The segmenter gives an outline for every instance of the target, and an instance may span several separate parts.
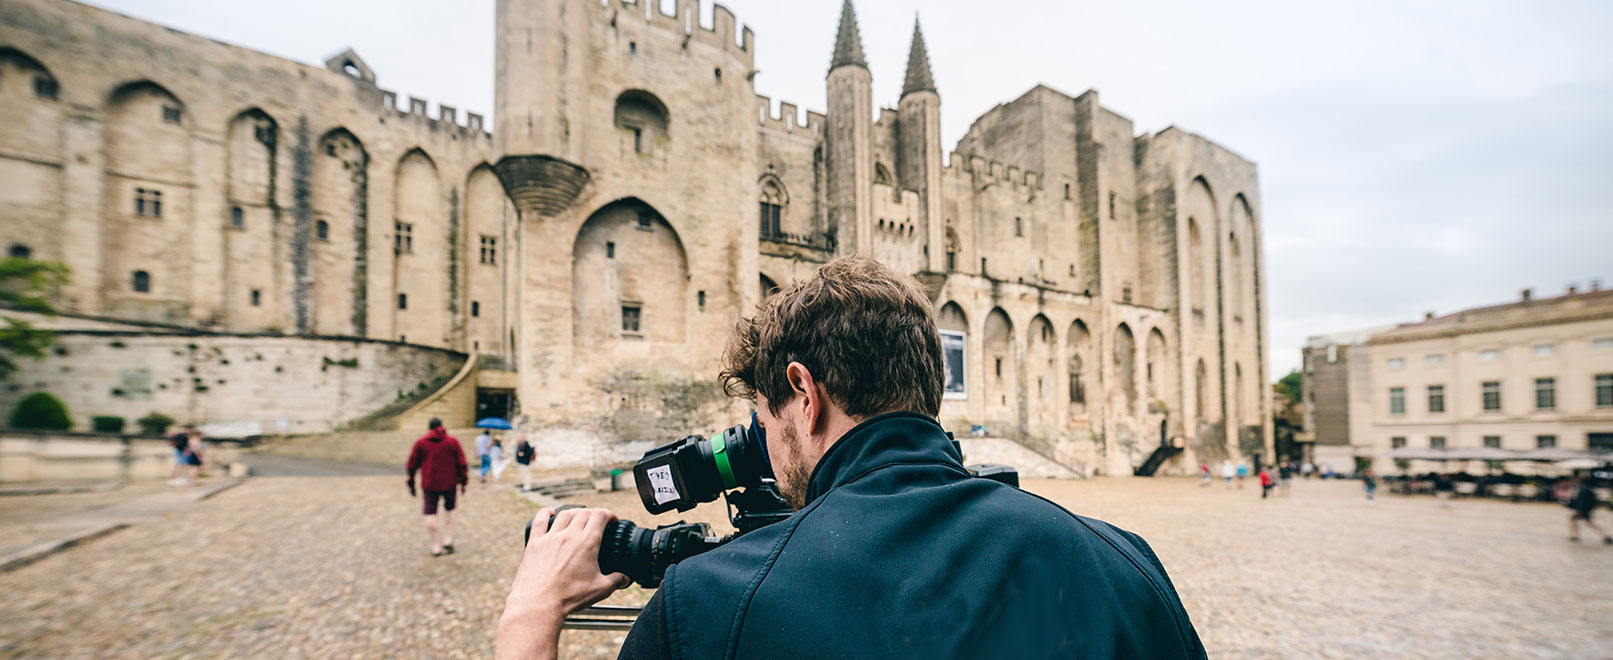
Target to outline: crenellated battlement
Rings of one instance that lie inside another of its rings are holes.
[[[465,112],[465,123],[459,123],[457,108],[439,103],[437,115],[433,117],[428,114],[428,104],[426,100],[411,96],[407,98],[407,105],[400,105],[397,93],[382,89],[380,110],[383,115],[394,114],[401,118],[430,123],[434,128],[454,130],[465,136],[479,136],[490,141],[491,135],[482,115],[470,112]]]
[[[676,0],[675,14],[667,14],[661,10],[659,0],[601,0],[601,11],[610,12],[612,22],[636,18],[644,20],[652,27],[683,37],[685,49],[692,42],[699,42],[724,51],[749,67],[754,67],[754,33],[749,27],[739,25],[733,13],[721,4],[713,4],[712,24],[708,26],[700,21],[700,0]]]
[[[799,121],[799,110],[796,104],[783,101],[779,101],[779,109],[777,113],[772,112],[772,98],[757,94],[756,101],[760,125],[765,129],[789,133],[803,132],[814,137],[822,138],[824,122],[826,118],[824,114],[808,110],[805,123]]]
[[[1016,189],[1037,190],[1042,189],[1042,174],[1036,171],[1023,169],[1017,165],[1007,164],[972,154],[968,155],[953,152],[943,168],[943,176],[962,176],[966,174],[974,178],[978,186],[984,187],[994,184],[1006,184]]]

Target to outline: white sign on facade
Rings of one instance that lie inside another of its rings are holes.
[[[961,332],[941,330],[939,334],[943,357],[945,387],[943,394],[943,399],[954,400],[967,400],[966,369],[966,334]]]

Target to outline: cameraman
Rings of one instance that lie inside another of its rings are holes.
[[[835,260],[766,300],[754,318],[741,320],[724,358],[723,380],[729,393],[754,399],[778,486],[796,514],[673,566],[623,644],[622,658],[1202,658],[1206,654],[1162,566],[1141,537],[1071,513],[1037,496],[990,480],[971,478],[937,421],[943,386],[942,356],[931,304],[915,280],[855,255]],[[554,658],[562,618],[626,585],[625,575],[600,575],[597,562],[601,531],[615,516],[603,510],[564,510],[547,530],[548,509],[539,512],[498,627],[498,659]]]

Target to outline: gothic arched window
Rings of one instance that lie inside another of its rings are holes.
[[[762,183],[759,205],[759,211],[760,231],[763,238],[782,236],[782,212],[788,201],[782,183],[774,177],[765,177]]]

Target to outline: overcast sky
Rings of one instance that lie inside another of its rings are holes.
[[[916,11],[920,14],[943,107],[943,145],[949,152],[975,117],[1041,83],[1072,94],[1098,88],[1104,105],[1132,119],[1140,134],[1176,125],[1216,141],[1260,165],[1273,377],[1295,367],[1306,336],[1420,319],[1422,314],[1510,300],[1525,286],[1544,296],[1597,277],[1613,281],[1613,45],[1613,2],[1222,1],[1140,2],[863,0],[856,7],[878,105],[896,105]],[[386,89],[492,115],[493,0],[280,0],[269,2],[190,0],[97,0],[92,4],[261,51],[315,64],[351,45],[368,62]],[[841,0],[729,0],[726,5],[757,33],[756,92],[820,111],[826,107],[824,86]]]

